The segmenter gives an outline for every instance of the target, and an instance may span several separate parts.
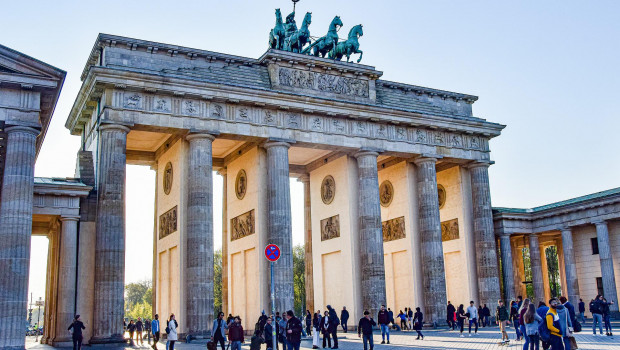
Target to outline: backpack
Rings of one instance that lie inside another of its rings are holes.
[[[547,326],[547,322],[546,319],[547,313],[538,327],[538,332],[541,340],[548,343],[550,340],[551,335],[550,331]]]

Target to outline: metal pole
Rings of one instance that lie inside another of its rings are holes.
[[[274,327],[272,327],[272,336],[273,350],[277,350],[277,342],[276,331],[278,324],[276,319],[275,318],[276,311],[275,306],[275,291],[273,275],[273,267],[274,263],[272,261],[270,264],[270,269],[271,291],[272,314],[273,316],[274,314],[274,319],[272,320],[274,323]]]

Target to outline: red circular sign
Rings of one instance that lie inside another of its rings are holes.
[[[273,244],[269,244],[265,249],[265,256],[270,262],[274,262],[278,260],[280,258],[281,254],[280,249],[277,245]]]

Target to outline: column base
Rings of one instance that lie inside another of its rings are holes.
[[[89,340],[89,344],[93,346],[117,346],[120,344],[126,344],[128,340],[123,337],[124,336],[116,335],[118,336],[114,336],[103,338],[96,338],[94,337]]]

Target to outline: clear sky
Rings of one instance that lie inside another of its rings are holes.
[[[364,63],[384,72],[384,79],[477,95],[481,98],[473,105],[476,116],[507,125],[502,135],[491,142],[492,157],[496,162],[490,170],[493,206],[530,207],[620,186],[619,137],[620,43],[620,1],[429,1],[359,0],[353,1],[301,0],[298,4],[298,23],[306,11],[313,12],[312,35],[324,35],[333,16],[341,15],[345,34],[354,25],[363,23],[365,34],[360,40]],[[36,167],[36,176],[73,176],[79,139],[70,135],[63,126],[81,84],[79,77],[98,33],[107,33],[257,58],[266,50],[268,34],[274,23],[274,9],[279,7],[286,16],[293,4],[286,0],[230,1],[38,1],[4,2],[0,27],[0,43],[66,70],[67,79]],[[127,180],[127,282],[150,277],[154,176],[148,168],[129,166]],[[31,287],[36,297],[43,294],[46,256],[36,253],[46,249],[46,239],[33,239]],[[298,183],[292,186],[294,242],[302,243],[303,193]],[[221,230],[221,178],[215,176],[215,231]],[[221,238],[216,233],[216,245],[220,245]]]

